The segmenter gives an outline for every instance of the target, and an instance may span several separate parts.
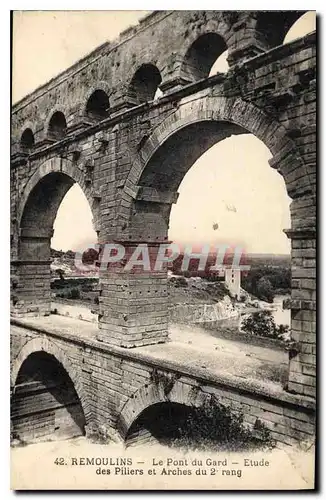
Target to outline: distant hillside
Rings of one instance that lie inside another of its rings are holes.
[[[251,253],[241,257],[241,263],[251,266],[252,269],[269,267],[276,268],[290,268],[290,255],[278,254],[261,254]],[[51,267],[53,273],[57,273],[57,270],[62,269],[67,276],[78,276],[83,274],[74,265],[75,252],[71,250],[65,251],[51,249],[51,256],[53,260]],[[187,277],[196,276],[206,277],[212,274],[210,271],[210,267],[214,265],[216,260],[216,255],[209,254],[206,267],[204,271],[198,273],[198,260],[194,259],[191,260],[188,270],[184,272],[181,272],[181,266],[184,255],[182,253],[174,262],[169,265],[170,270],[177,274],[187,275]],[[231,264],[233,259],[233,254],[227,254],[223,264]]]
[[[290,266],[291,258],[290,254],[259,254],[251,253],[246,255],[246,260],[248,263],[248,265],[254,266],[258,265],[284,267]]]
[[[60,276],[70,277],[74,277],[85,276],[85,272],[81,272],[75,265],[75,252],[71,250],[65,251],[51,249],[51,256],[52,260],[51,267],[51,273],[53,278],[56,278]],[[97,272],[90,271],[86,274],[89,276],[96,276]]]

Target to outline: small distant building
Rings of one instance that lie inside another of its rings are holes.
[[[225,284],[229,290],[231,295],[239,300],[240,299],[241,285],[241,270],[236,268],[226,268],[225,271]]]

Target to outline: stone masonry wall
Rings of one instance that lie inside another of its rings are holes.
[[[29,384],[21,384],[15,388],[15,391],[12,397],[11,414],[11,420],[12,426],[11,431],[15,437],[27,442],[43,439],[70,438],[83,435],[83,427],[84,419],[80,403],[74,392],[73,387],[69,389],[62,387],[49,386],[47,387],[37,381]]]

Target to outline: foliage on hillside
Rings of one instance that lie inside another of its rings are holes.
[[[291,268],[289,267],[260,266],[252,268],[247,274],[242,276],[241,283],[243,288],[249,293],[260,299],[272,303],[276,294],[291,294]]]
[[[280,324],[282,325],[277,326],[273,317],[272,312],[267,310],[268,311],[258,311],[254,313],[249,315],[244,320],[241,327],[242,331],[253,335],[276,339],[284,339],[284,335],[288,332],[289,327],[286,325]]]
[[[246,264],[251,265],[251,269],[241,275],[241,285],[244,290],[256,298],[272,303],[276,294],[289,294],[291,289],[291,270],[288,256],[263,256],[253,254],[246,257]],[[215,264],[216,256],[209,255],[206,266],[204,271],[198,271],[198,260],[192,259],[188,270],[182,271],[181,266],[184,255],[180,255],[170,266],[175,276],[169,280],[170,288],[170,296],[184,298],[185,301],[194,300],[202,300],[217,301],[222,300],[225,295],[230,295],[224,284],[224,278],[219,276],[216,271],[211,272],[209,268]],[[66,252],[51,249],[51,255],[55,262],[52,266],[52,272],[56,277],[60,276],[62,281],[70,276],[78,276],[78,271],[74,266],[74,252],[70,250]],[[92,251],[85,254],[85,263],[93,263],[96,256]],[[233,256],[228,255],[225,263],[231,263]],[[189,278],[204,278],[197,281]]]

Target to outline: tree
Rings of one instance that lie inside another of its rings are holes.
[[[243,331],[252,335],[257,335],[265,337],[274,338],[278,338],[278,329],[276,325],[271,311],[259,311],[250,315],[246,318],[244,320],[241,327],[242,331]]]
[[[269,279],[265,277],[262,277],[258,280],[257,285],[257,295],[261,300],[265,300],[268,302],[273,302],[274,296],[274,291],[271,283]]]
[[[291,289],[291,268],[285,265],[281,265],[278,267],[266,265],[260,265],[257,267],[253,267],[246,273],[242,272],[242,286],[246,291],[260,299],[265,300],[272,301],[269,285],[263,281],[261,287],[261,292],[263,296],[260,295],[258,289],[258,284],[262,277],[269,281],[272,288],[273,295],[275,294],[282,294],[289,293]],[[266,295],[266,287],[267,289],[267,298]]]
[[[82,263],[85,265],[89,265],[97,262],[99,258],[99,252],[92,248],[90,248],[84,252],[82,256]]]

